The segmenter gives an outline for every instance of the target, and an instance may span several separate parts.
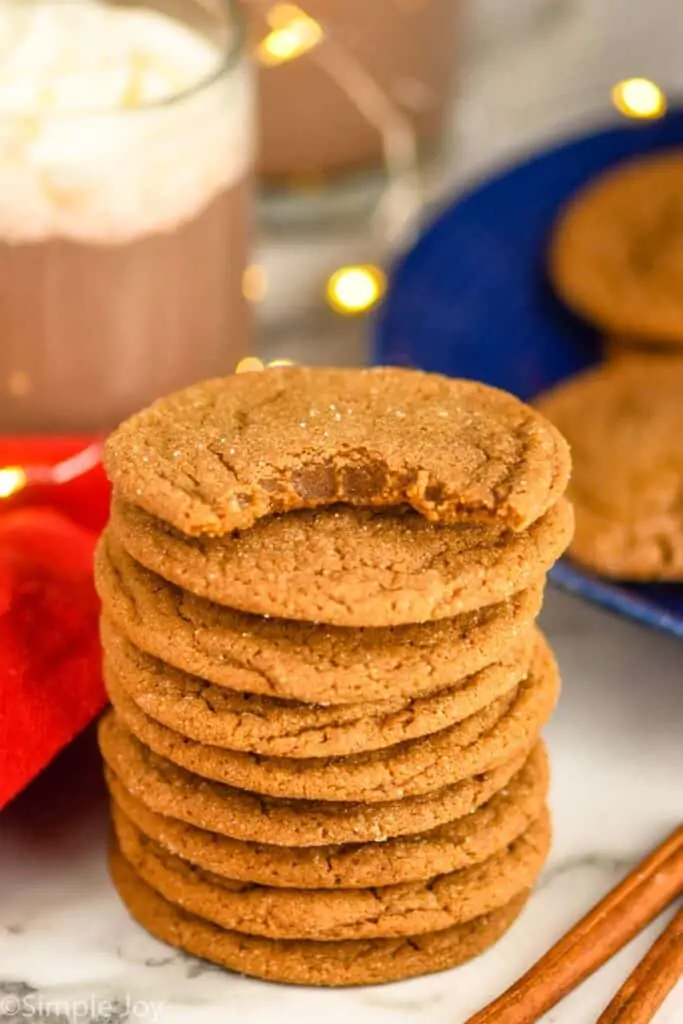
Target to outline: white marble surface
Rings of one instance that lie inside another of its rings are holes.
[[[558,655],[565,683],[559,708],[547,732],[553,764],[552,804],[556,831],[553,854],[537,891],[518,923],[502,942],[474,963],[433,977],[381,987],[341,991],[310,991],[255,982],[231,976],[179,954],[150,938],[126,917],[105,874],[104,857],[107,829],[104,797],[91,735],[84,738],[0,818],[0,1020],[41,1019],[33,1008],[44,1007],[43,1021],[59,1024],[72,1020],[101,1024],[159,1020],[164,1024],[273,1024],[299,1024],[304,1020],[323,1020],[328,1024],[458,1024],[507,985],[681,818],[683,807],[683,675],[680,643],[611,617],[560,593],[550,592],[543,615],[544,625]],[[654,935],[652,928],[543,1019],[548,1024],[590,1024]],[[679,1024],[683,1018],[683,987],[679,987],[659,1014],[657,1024]]]

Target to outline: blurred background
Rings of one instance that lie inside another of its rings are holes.
[[[664,116],[680,94],[683,76],[679,56],[683,25],[675,0],[660,0],[654,13],[634,0],[614,0],[607,5],[593,0],[519,0],[513,4],[500,0],[454,0],[450,5],[452,22],[450,100],[442,107],[441,146],[436,160],[421,164],[417,190],[407,175],[397,174],[373,220],[364,219],[350,238],[339,231],[317,239],[304,231],[284,242],[271,231],[264,236],[256,258],[264,270],[262,299],[257,310],[257,346],[265,358],[289,357],[299,361],[350,363],[366,360],[372,321],[366,310],[380,298],[386,282],[381,271],[411,240],[417,224],[430,221],[436,211],[491,174],[561,140],[605,126],[637,124]],[[396,3],[377,3],[389,19]],[[445,46],[445,35],[439,36],[439,46]],[[295,264],[288,256],[296,251]]]
[[[0,5],[0,303],[4,339],[0,357],[0,432],[65,432],[103,430],[151,399],[195,379],[231,370],[243,356],[345,364],[366,361],[375,308],[383,296],[392,263],[439,207],[488,173],[562,137],[600,125],[660,118],[681,87],[679,11],[675,0],[658,0],[656,16],[635,0],[377,0],[302,0],[297,5],[266,0],[153,0],[141,7],[90,0],[28,0]]]

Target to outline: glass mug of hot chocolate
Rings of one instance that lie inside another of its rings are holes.
[[[0,4],[0,432],[73,432],[105,429],[158,396],[197,379],[230,371],[247,346],[250,322],[242,285],[250,238],[250,182],[254,151],[252,70],[244,52],[241,23],[231,1],[204,3],[200,0],[144,0],[144,7],[88,0],[21,0]]]

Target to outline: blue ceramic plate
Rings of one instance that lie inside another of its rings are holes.
[[[545,260],[548,235],[560,205],[576,190],[606,167],[641,153],[683,143],[683,114],[682,110],[654,123],[635,123],[583,137],[546,151],[475,188],[442,212],[394,269],[388,296],[378,318],[373,355],[376,363],[417,366],[429,370],[486,381],[528,399],[553,383],[599,359],[597,333],[569,313],[555,298],[545,275]],[[683,585],[625,585],[602,580],[563,559],[552,571],[552,579],[559,585],[616,612],[656,628],[683,637]]]

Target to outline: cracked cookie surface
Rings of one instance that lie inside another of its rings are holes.
[[[541,638],[527,677],[516,688],[465,720],[432,735],[368,753],[329,758],[273,758],[199,744],[150,719],[125,692],[107,680],[109,694],[116,713],[135,736],[156,753],[198,775],[247,791],[286,799],[378,802],[425,794],[503,764],[521,752],[529,752],[552,711],[559,693],[559,679],[556,664],[547,644]]]
[[[539,398],[539,405],[568,438],[573,448],[574,471],[568,493],[575,507],[576,531],[569,550],[572,557],[597,572],[614,578],[645,580],[683,580],[683,358],[639,358],[634,356],[615,360],[575,376]]]
[[[325,986],[345,986],[383,983],[443,970],[461,963],[479,954],[491,945],[511,926],[526,902],[528,891],[513,899],[507,906],[462,925],[419,936],[380,940],[354,940],[330,942],[271,940],[222,929],[170,903],[143,882],[116,847],[111,848],[109,866],[114,885],[133,918],[157,938],[192,954],[240,973],[283,983]]]
[[[446,618],[499,602],[540,581],[569,544],[573,526],[571,506],[561,499],[525,531],[515,532],[500,524],[462,523],[453,525],[433,524],[409,509],[359,509],[343,506],[297,512],[262,519],[249,530],[226,537],[189,538],[136,506],[114,499],[108,530],[134,559],[163,578],[212,602],[260,615],[350,627],[380,627],[419,623]]]
[[[134,737],[112,712],[103,715],[98,727],[98,742],[105,762],[120,780],[125,789],[152,810],[203,829],[243,841],[283,846],[326,846],[331,844],[380,842],[392,837],[424,832],[471,813],[506,786],[525,761],[529,753],[521,751],[496,768],[423,796],[369,804],[329,801],[284,800],[262,796],[202,778],[157,755]]]
[[[133,646],[105,616],[100,626],[104,653],[104,669],[150,718],[199,743],[271,756],[300,758],[338,756],[384,748],[403,741],[436,732],[470,716],[515,687],[528,672],[538,633],[533,628],[521,635],[502,661],[489,666],[427,697],[325,706],[299,703],[232,691],[175,669]]]
[[[398,937],[437,931],[462,924],[504,906],[534,883],[549,852],[551,829],[547,810],[509,845],[478,865],[425,880],[378,887],[335,891],[275,888],[227,879],[187,863],[145,836],[118,808],[113,807],[113,822],[119,850],[141,878],[167,900],[228,930],[275,939],[354,940]]]
[[[543,744],[539,742],[523,765],[503,788],[482,805],[471,812],[428,831],[377,842],[340,844],[318,847],[289,847],[239,841],[154,812],[130,793],[110,768],[106,769],[107,786],[114,802],[141,832],[175,855],[208,871],[234,879],[273,887],[329,889],[374,887],[419,880],[463,869],[488,859],[521,835],[540,816],[547,796],[549,776],[547,755]]]
[[[478,383],[398,368],[350,369],[287,367],[203,382],[159,400],[118,427],[106,442],[104,461],[108,476],[122,497],[189,535],[222,534],[250,527],[262,516],[341,502],[359,506],[408,504],[428,519],[451,522],[470,517],[523,529],[549,509],[564,490],[569,471],[569,453],[562,437],[540,415],[508,394]]]
[[[503,658],[538,616],[542,601],[541,583],[502,602],[446,620],[420,625],[353,630],[269,619],[215,605],[163,580],[138,564],[105,532],[95,556],[95,582],[106,614],[126,637],[144,651],[184,671],[233,690],[316,704],[341,704],[421,696],[437,691]]]

